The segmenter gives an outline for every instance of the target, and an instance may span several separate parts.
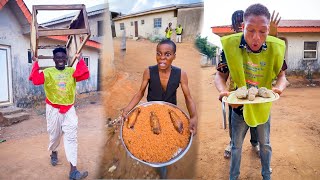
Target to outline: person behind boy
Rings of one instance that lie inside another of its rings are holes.
[[[50,156],[52,166],[56,166],[58,162],[58,154],[57,149],[60,143],[61,136],[63,135],[64,141],[64,147],[67,159],[70,164],[70,169],[69,178],[73,180],[83,179],[88,176],[88,171],[81,172],[77,170],[77,138],[78,118],[74,106],[76,90],[76,82],[84,80],[89,78],[89,71],[83,59],[80,59],[75,69],[71,67],[66,67],[67,58],[66,49],[62,48],[57,48],[53,50],[53,59],[55,63],[55,67],[47,68],[41,72],[36,57],[32,58],[35,62],[32,69],[29,79],[33,82],[34,85],[39,85],[44,84],[44,89],[46,96],[46,110],[47,130],[49,134],[49,145],[48,149],[52,152]],[[80,54],[76,54],[77,58],[79,59]]]
[[[182,26],[181,25],[180,23],[177,28],[176,26],[175,32],[176,30],[176,41],[177,43],[181,43],[183,41],[181,41],[183,30]]]
[[[243,17],[244,11],[240,10],[236,10],[232,15],[232,29],[237,33],[242,32]],[[270,23],[270,28],[269,35],[276,37],[277,37],[277,28],[279,23],[281,19],[281,17],[278,18],[279,13],[278,12],[276,16],[274,16],[275,11],[273,11],[273,12]],[[251,137],[250,142],[254,151],[259,155],[260,153],[260,149],[257,136],[256,127],[250,127],[250,133]],[[231,155],[231,147],[232,127],[231,120],[232,112],[232,108],[229,104],[229,114],[228,118],[229,122],[229,130],[230,142],[225,149],[224,153],[224,157],[228,159]],[[221,57],[221,61],[218,65],[217,70],[221,72],[226,73],[228,70],[224,53],[222,51]],[[236,87],[234,87],[234,83],[231,77],[229,75],[229,84],[228,91],[232,91],[236,90]],[[284,62],[284,63],[286,67],[286,63]]]
[[[173,32],[171,25],[172,27],[172,25],[171,21],[168,25],[168,27],[166,27],[165,32],[165,37],[169,40],[170,40],[172,35],[172,30]]]
[[[164,40],[157,44],[156,55],[157,65],[151,66],[144,70],[142,83],[138,92],[134,96],[128,105],[123,109],[122,116],[126,119],[128,112],[138,104],[144,95],[147,85],[149,84],[148,88],[147,101],[163,101],[171,103],[177,105],[177,98],[176,96],[179,85],[181,85],[182,90],[184,94],[185,100],[190,117],[190,124],[189,129],[195,136],[197,129],[197,116],[196,107],[189,91],[187,74],[179,68],[171,65],[176,56],[176,46],[174,42],[170,40]],[[166,178],[166,167],[162,167],[160,170],[160,178]]]
[[[268,35],[269,31],[270,13],[266,7],[260,4],[255,4],[248,7],[244,14],[244,32],[222,37],[221,40],[228,69],[228,72],[217,72],[215,79],[215,84],[220,94],[219,100],[224,96],[228,96],[229,92],[226,87],[226,83],[229,73],[237,87],[247,86],[248,88],[254,86],[258,88],[265,87],[272,90],[276,93],[281,94],[286,87],[285,67],[284,58],[286,48],[284,41]],[[260,145],[260,155],[262,167],[261,174],[265,180],[271,179],[271,173],[270,164],[272,151],[270,143],[270,117],[271,103],[264,103],[260,104],[247,104],[239,108],[238,105],[232,105],[233,109],[231,120],[232,128],[232,141],[230,169],[230,179],[238,179],[240,172],[240,166],[243,140],[249,127],[257,127],[258,140]],[[272,89],[272,80],[277,78],[276,84]],[[251,76],[253,74],[256,76]]]

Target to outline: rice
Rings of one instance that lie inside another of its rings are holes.
[[[125,122],[123,126],[123,139],[128,150],[136,157],[144,161],[152,163],[161,163],[169,161],[178,151],[187,147],[191,134],[189,130],[189,122],[187,118],[183,113],[183,112],[176,108],[168,105],[157,104],[153,104],[145,107],[140,106],[141,111],[138,117],[133,129],[127,128],[128,124],[128,121]],[[168,113],[168,109],[175,111],[178,116],[179,116],[183,123],[183,131],[181,134],[176,131]],[[161,133],[157,135],[153,133],[151,129],[150,122],[150,113],[151,111],[155,112],[157,117],[159,118],[161,129]]]

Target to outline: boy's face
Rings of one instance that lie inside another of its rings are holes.
[[[170,68],[171,65],[173,60],[174,60],[176,55],[175,54],[173,51],[173,47],[171,45],[167,44],[162,44],[157,46],[156,61],[157,59],[158,67],[159,69],[164,70],[168,68]]]
[[[67,59],[67,55],[65,53],[61,52],[57,52],[56,54],[55,52],[53,59],[55,63],[56,66],[55,66],[58,70],[62,70],[66,68],[65,67]]]
[[[258,51],[261,47],[263,43],[264,43],[269,32],[269,21],[267,18],[267,17],[260,15],[261,16],[251,15],[244,20],[244,37],[246,42],[249,46],[252,51]]]

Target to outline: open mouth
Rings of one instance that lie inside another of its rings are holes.
[[[161,67],[165,67],[167,65],[164,63],[159,63],[160,68]]]

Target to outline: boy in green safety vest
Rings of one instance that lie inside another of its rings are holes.
[[[81,172],[77,170],[77,138],[78,118],[74,106],[76,90],[76,82],[88,79],[89,77],[89,71],[83,59],[79,58],[79,54],[76,55],[79,60],[75,69],[71,67],[66,67],[67,58],[66,49],[64,48],[57,48],[53,50],[53,59],[55,63],[55,67],[47,68],[41,72],[40,70],[36,56],[32,59],[35,61],[29,79],[35,85],[44,85],[44,89],[46,96],[46,111],[47,129],[49,136],[49,145],[48,149],[51,153],[50,157],[52,166],[56,166],[58,163],[58,153],[57,151],[62,135],[64,139],[64,147],[67,160],[70,162],[70,168],[69,179],[74,180],[82,179],[88,176],[88,171]]]
[[[168,26],[165,30],[165,37],[170,40],[171,40],[172,30],[171,25],[172,25],[171,21],[168,25]]]
[[[229,92],[227,89],[226,82],[230,74],[236,86],[239,87],[245,86],[249,87],[254,86],[258,88],[265,87],[272,90],[276,93],[281,94],[286,87],[286,83],[284,57],[286,48],[284,41],[268,35],[269,32],[270,14],[267,8],[260,4],[255,4],[248,7],[244,14],[244,32],[222,37],[221,39],[223,50],[227,65],[228,71],[225,73],[218,71],[215,78],[215,85],[220,93],[219,100],[224,96],[228,96]],[[261,173],[264,180],[271,179],[270,163],[272,151],[270,143],[270,117],[271,103],[264,103],[260,104],[247,104],[240,107],[237,105],[231,105],[233,109],[231,120],[232,127],[231,150],[230,177],[231,180],[239,178],[242,146],[245,135],[249,127],[257,127],[258,140],[260,145],[260,155],[262,167]],[[272,80],[277,79],[276,85],[272,88]]]
[[[183,41],[181,41],[183,30],[182,26],[181,25],[180,23],[176,29],[175,28],[176,34],[176,41],[177,43],[181,43]]]
[[[236,34],[237,33],[242,32],[243,26],[242,28],[243,21],[243,17],[244,11],[240,10],[236,10],[232,15],[232,28]],[[257,137],[256,127],[250,127],[250,133],[251,137],[250,142],[254,151],[256,152],[259,157],[260,155],[260,148]],[[232,108],[229,104],[229,115],[228,113],[229,129],[230,142],[227,146],[224,151],[224,156],[226,159],[230,158],[231,154],[231,148],[232,128],[231,120],[232,112]],[[274,16],[275,11],[273,11],[273,13],[271,17],[269,35],[276,37],[277,37],[277,30],[278,24],[281,18],[280,16],[278,20],[278,16],[279,14],[278,12],[276,16]],[[221,56],[221,60],[218,65],[217,67],[217,71],[224,73],[228,72],[227,64],[226,61],[224,53],[222,53]],[[228,82],[229,80],[228,87],[228,91],[232,91],[236,90],[236,88],[233,81],[231,77],[229,75]],[[284,60],[284,64],[286,67],[286,64]]]

